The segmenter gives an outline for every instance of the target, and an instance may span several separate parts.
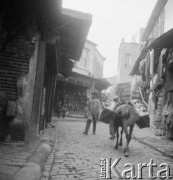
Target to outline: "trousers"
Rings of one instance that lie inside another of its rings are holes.
[[[89,130],[91,123],[93,120],[93,133],[97,132],[96,131],[96,125],[97,121],[95,117],[92,117],[92,119],[91,118],[87,119],[85,130],[86,135],[87,134]]]

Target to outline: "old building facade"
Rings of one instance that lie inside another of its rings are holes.
[[[122,41],[119,48],[118,53],[118,67],[117,78],[118,83],[127,83],[131,82],[131,76],[130,78],[129,74],[136,60],[139,55],[140,51],[140,44],[139,44],[135,42],[124,42],[124,40],[122,40]]]
[[[120,99],[123,99],[127,101],[130,101],[130,93],[132,77],[130,76],[129,75],[130,72],[140,52],[140,44],[139,44],[136,42],[124,42],[124,40],[123,38],[119,48],[118,53],[118,63],[117,80],[117,93]]]
[[[80,60],[78,61],[80,62],[76,62],[75,67],[74,65],[73,71],[76,72],[86,75],[91,76],[95,78],[102,78],[103,76],[103,67],[105,59],[100,53],[97,48],[97,44],[94,43],[94,42],[87,40],[85,43]]]

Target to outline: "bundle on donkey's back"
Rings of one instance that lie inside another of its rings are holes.
[[[116,134],[117,132],[117,141],[115,147],[115,149],[118,149],[119,137],[119,127],[122,127],[120,142],[119,146],[120,145],[122,145],[122,134],[124,130],[126,137],[126,146],[124,150],[125,155],[127,158],[129,151],[129,145],[131,138],[132,133],[135,122],[139,119],[139,117],[136,111],[136,110],[133,105],[128,103],[123,102],[117,106],[114,111],[109,111],[108,109],[104,109],[100,117],[100,121],[102,121],[108,123],[111,118],[113,118],[114,126],[114,130]],[[130,127],[129,133],[128,131],[128,127]],[[108,120],[106,121],[104,120],[108,118]]]

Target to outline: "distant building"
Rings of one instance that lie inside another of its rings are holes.
[[[129,75],[130,71],[131,71],[134,64],[136,60],[139,55],[140,51],[140,44],[139,44],[135,42],[124,42],[124,40],[122,40],[122,41],[119,48],[118,55],[118,73],[117,82],[120,83],[127,83],[131,81],[131,77]]]
[[[82,53],[81,57],[79,61],[80,62],[76,62],[74,68],[73,67],[73,72],[81,73],[82,74],[87,76],[91,76],[95,78],[102,78],[103,74],[103,67],[105,59],[100,53],[97,48],[97,44],[94,43],[94,42],[87,40],[86,40]]]

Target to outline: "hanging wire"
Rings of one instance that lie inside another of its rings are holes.
[[[91,22],[96,23],[100,23],[113,24],[136,24],[147,23],[144,21],[102,21],[94,20]]]
[[[60,26],[53,30],[56,31],[60,29],[74,21],[74,19],[71,20],[64,24]]]

